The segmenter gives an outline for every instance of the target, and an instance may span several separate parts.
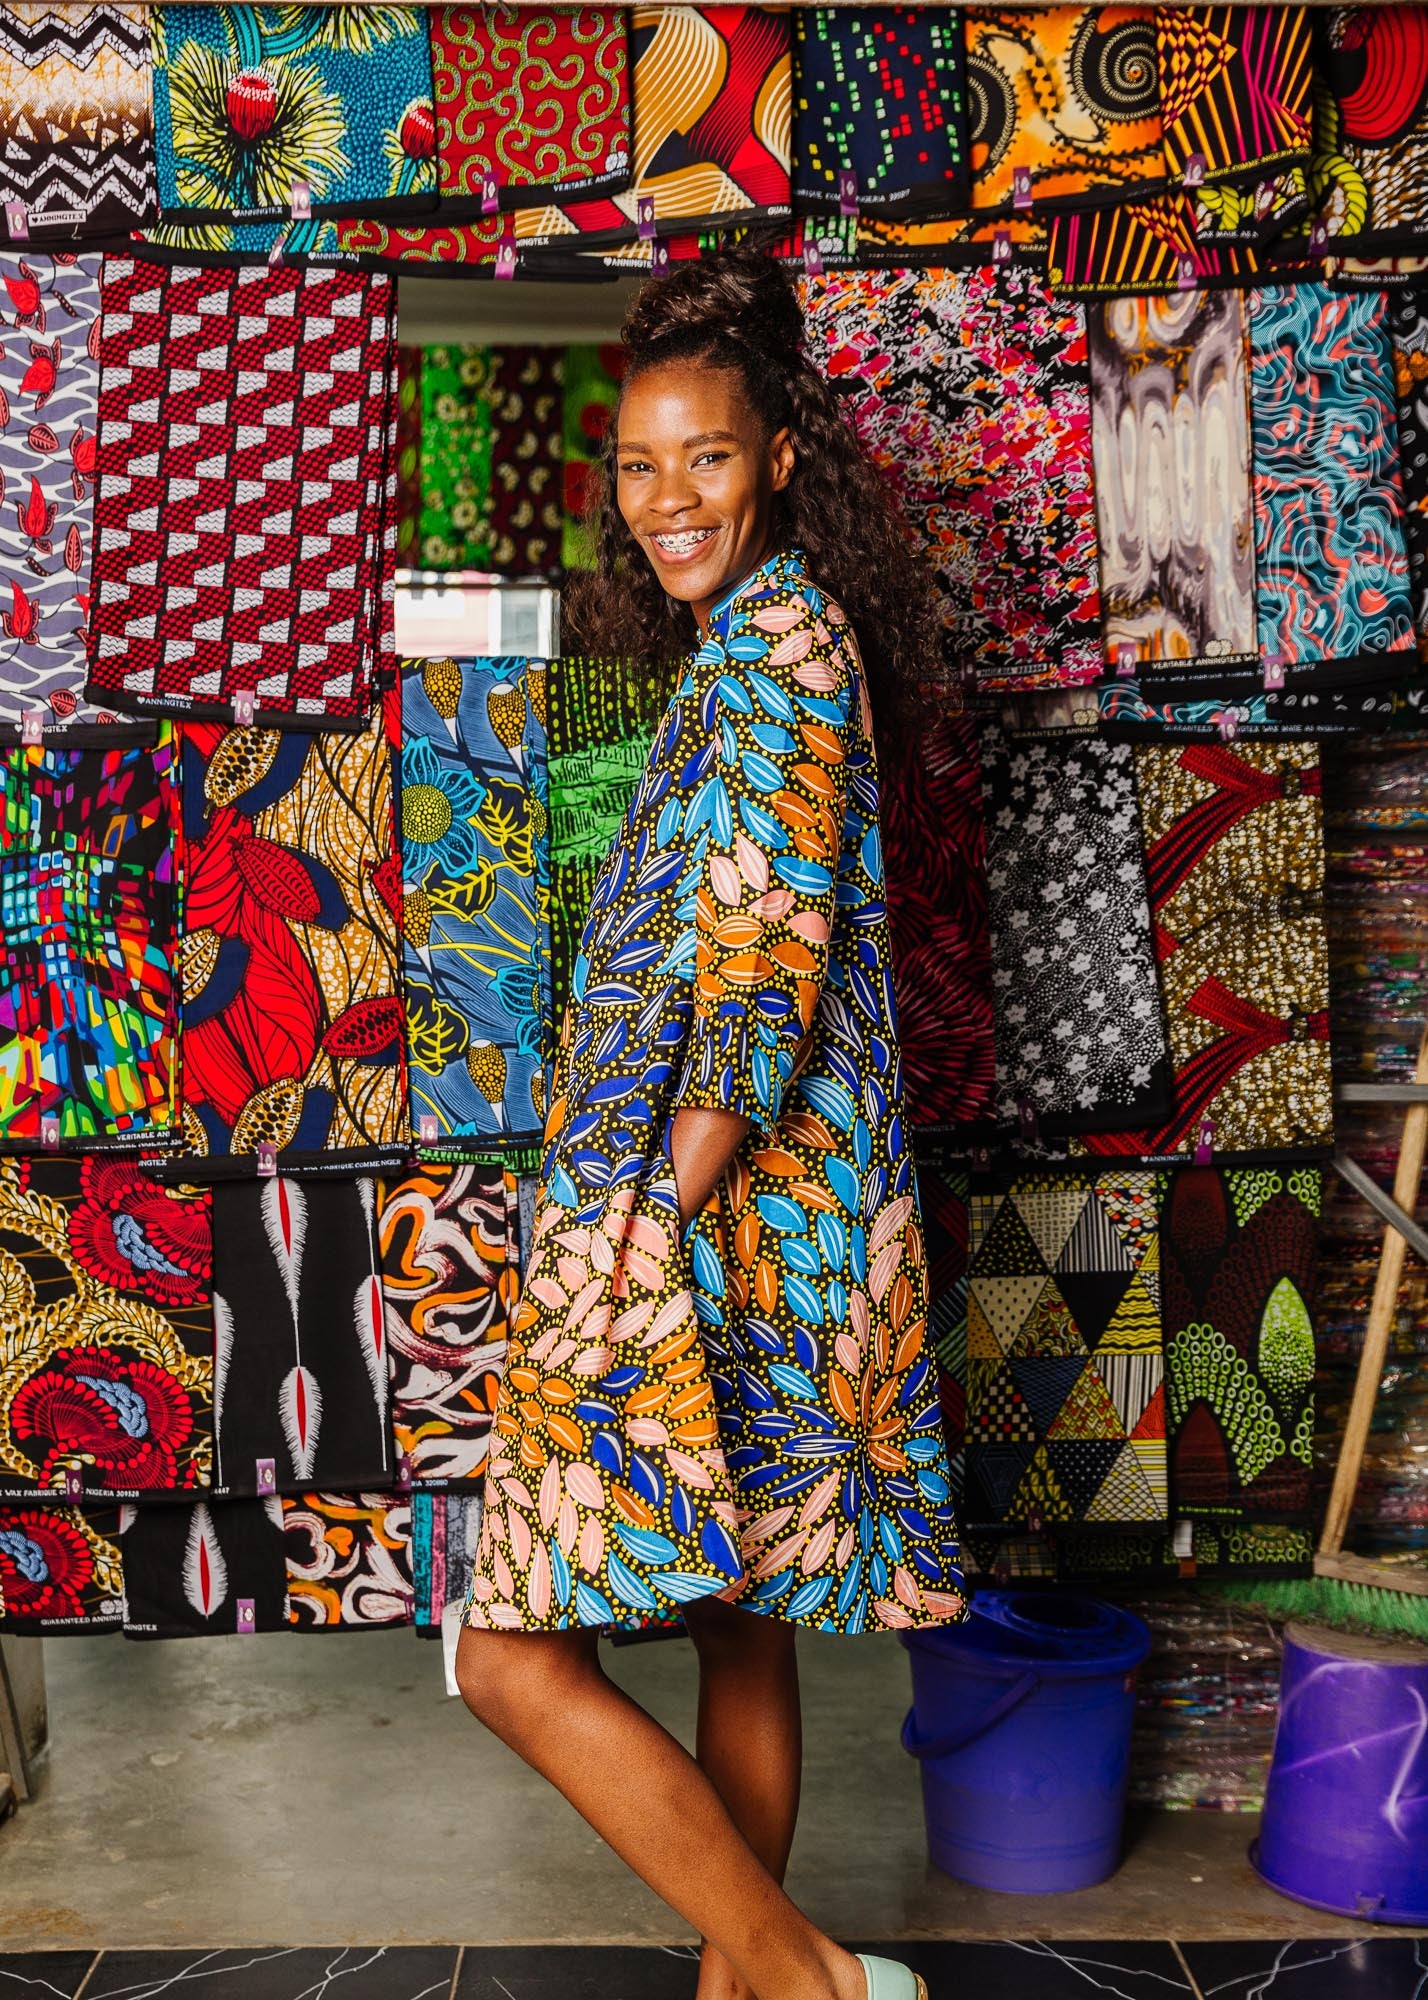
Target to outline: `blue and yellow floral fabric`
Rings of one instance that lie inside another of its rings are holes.
[[[926,1313],[925,1259],[904,1116],[878,826],[878,782],[858,652],[845,619],[791,552],[774,556],[718,607],[657,728],[647,766],[596,886],[579,956],[523,1296],[514,1314],[488,1469],[481,1542],[467,1615],[475,1627],[546,1629],[605,1624],[627,1612],[658,1614],[711,1593],[810,1627],[847,1633],[956,1620],[964,1604]],[[688,1232],[681,1232],[669,1140],[675,1111],[686,1104],[733,1110],[753,1121],[721,1183]]]
[[[523,1147],[538,1149],[547,1103],[544,1024],[550,1017],[549,849],[545,719],[546,666],[538,660],[485,658],[409,661],[403,667],[401,810],[404,952],[412,1126],[421,1156],[445,1160],[483,1159]]]

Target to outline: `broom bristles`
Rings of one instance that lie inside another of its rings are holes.
[[[1246,1581],[1213,1586],[1211,1595],[1258,1611],[1275,1622],[1301,1621],[1326,1626],[1336,1630],[1409,1639],[1428,1643],[1428,1596],[1331,1578],[1312,1577],[1300,1579]]]

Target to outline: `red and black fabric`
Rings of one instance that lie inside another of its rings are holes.
[[[0,1635],[56,1637],[70,1633],[117,1632],[123,1628],[124,1590],[121,1554],[117,1544],[119,1509],[82,1509],[48,1505],[0,1505]]]
[[[316,1492],[283,1500],[290,1624],[301,1629],[370,1629],[414,1623],[415,1597],[411,1548],[411,1499],[376,1493],[343,1494]]]
[[[553,346],[517,345],[496,349],[494,371],[490,535],[490,567],[495,574],[516,577],[539,576],[559,569],[564,521],[563,504],[564,351]]]
[[[371,1179],[298,1181],[277,1174],[261,1180],[225,1183],[214,1189],[214,1494],[256,1496],[307,1491],[316,1482],[375,1488],[391,1483],[396,1467],[389,1412],[388,1351],[377,1245],[375,1184]]]
[[[207,1181],[253,1175],[268,1147],[276,1167],[347,1176],[402,1162],[410,1141],[400,980],[401,869],[394,829],[392,763],[400,729],[400,695],[391,693],[361,736],[315,736],[204,724],[185,725],[182,734],[184,905],[183,966],[184,1153],[161,1166],[166,1178]]]
[[[211,1235],[208,1196],[192,1189],[162,1188],[125,1159],[38,1159],[0,1161],[0,1259],[6,1271],[0,1359],[0,1500],[37,1497],[129,1499],[198,1492],[208,1486],[212,1443]]]
[[[631,173],[631,78],[627,11],[622,7],[496,5],[432,6],[427,12],[435,89],[440,210],[444,221],[473,221],[486,214],[482,181],[495,180],[498,206],[506,210],[624,188]]]
[[[101,296],[98,476],[87,694],[110,709],[266,722],[296,729],[362,728],[370,708],[388,610],[387,488],[395,390],[394,289],[389,281],[359,273],[250,264],[174,268],[126,256],[106,259]]]
[[[1088,1155],[1199,1159],[1200,1164],[1248,1164],[1267,1158],[1317,1158],[1333,1145],[1333,1116],[1329,1039],[1328,945],[1323,909],[1324,857],[1319,749],[1312,741],[1276,739],[1265,743],[1145,745],[1136,750],[1136,770],[1158,970],[1166,1007],[1173,1074],[1171,1117],[1155,1129],[1085,1133],[1080,1144]]]
[[[285,1558],[281,1501],[219,1500],[193,1506],[134,1508],[126,1511],[121,1540],[125,1594],[123,1633],[133,1639],[200,1637],[288,1630]]]
[[[910,745],[883,760],[882,819],[889,914],[896,972],[901,1050],[911,1119],[915,1126],[969,1125],[991,1117],[994,1071],[985,833],[976,728],[968,716],[941,715]]]
[[[1314,129],[1314,181],[1323,191],[1320,210],[1334,253],[1367,258],[1419,247],[1428,225],[1428,6],[1401,4],[1328,8],[1316,14],[1314,64],[1319,90]]]
[[[406,568],[415,564],[422,502],[421,485],[421,429],[422,421],[421,368],[422,348],[416,345],[402,345],[398,351],[398,387],[395,436],[397,497],[395,513],[397,563]]]

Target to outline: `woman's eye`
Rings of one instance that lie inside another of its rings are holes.
[[[651,469],[647,461],[631,461],[620,465],[620,472],[628,474],[647,471]]]
[[[728,456],[727,452],[717,451],[712,451],[698,455],[695,461],[696,465],[724,463]]]

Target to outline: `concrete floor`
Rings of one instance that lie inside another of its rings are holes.
[[[0,1950],[104,1947],[679,1941],[686,1930],[590,1833],[563,1801],[445,1695],[439,1647],[399,1631],[145,1644],[78,1638],[46,1644],[52,1747],[35,1799],[0,1830]],[[1127,1862],[1114,1880],[1092,1891],[1049,1898],[1002,1897],[968,1890],[927,1866],[916,1771],[896,1742],[907,1694],[907,1660],[894,1640],[828,1641],[802,1635],[807,1733],[805,1804],[788,1886],[818,1923],[844,1936],[1124,1938],[1347,1937],[1360,1928],[1287,1902],[1258,1884],[1243,1856],[1253,1823],[1236,1816],[1157,1814],[1132,1827]],[[693,1718],[693,1655],[686,1641],[610,1651],[615,1677],[687,1741]]]

